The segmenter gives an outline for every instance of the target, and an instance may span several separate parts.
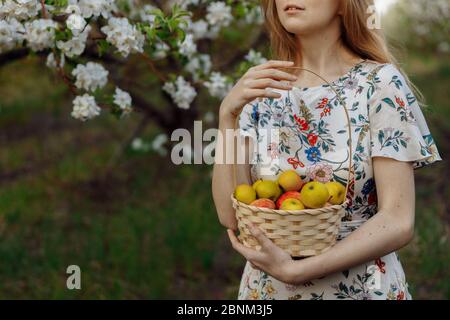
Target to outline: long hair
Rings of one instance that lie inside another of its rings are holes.
[[[369,28],[367,21],[367,10],[370,6],[374,6],[374,0],[342,0],[342,14],[341,37],[342,43],[356,54],[365,59],[372,60],[381,63],[390,63],[396,66],[401,72],[416,96],[421,106],[424,98],[416,86],[412,83],[407,75],[402,69],[388,47],[386,39],[382,30],[375,28]],[[274,0],[261,0],[261,7],[265,20],[265,24],[270,37],[272,55],[274,59],[294,61],[298,64],[301,60],[295,35],[285,30],[279,19],[276,5]]]

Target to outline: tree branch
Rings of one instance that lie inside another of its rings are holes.
[[[42,15],[43,19],[47,19],[48,18],[47,11],[45,7],[45,0],[40,0]]]

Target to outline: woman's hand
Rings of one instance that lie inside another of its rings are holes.
[[[289,254],[274,244],[271,240],[267,238],[261,230],[255,226],[251,225],[249,229],[251,233],[258,241],[262,247],[260,251],[254,250],[247,247],[240,243],[233,231],[229,229],[227,231],[233,248],[246,258],[254,268],[256,268],[267,273],[278,280],[287,283],[292,283],[295,278],[294,269],[293,267],[295,262]]]
[[[272,60],[265,63],[249,68],[248,70],[240,79],[230,91],[222,102],[220,109],[220,117],[234,118],[238,117],[245,105],[257,98],[267,97],[272,98],[279,98],[282,96],[278,93],[265,90],[269,87],[284,90],[291,90],[293,85],[282,82],[284,80],[290,83],[298,79],[297,77],[289,73],[276,69],[282,67],[289,67],[293,65],[293,62],[289,61],[284,61]]]

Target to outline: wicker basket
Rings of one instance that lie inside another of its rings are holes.
[[[246,246],[258,250],[261,248],[258,242],[250,233],[248,226],[251,223],[260,228],[270,240],[294,257],[304,257],[318,255],[328,250],[335,244],[341,221],[345,213],[345,209],[347,205],[347,196],[352,173],[352,154],[351,121],[344,101],[330,83],[316,73],[306,69],[297,68],[311,73],[317,76],[329,85],[335,93],[344,109],[348,124],[348,145],[350,149],[348,177],[346,185],[346,191],[345,202],[340,205],[336,205],[315,209],[308,209],[291,211],[283,210],[277,210],[252,206],[237,201],[232,194],[231,197],[233,207],[236,211],[236,216],[240,233],[238,237],[241,242]],[[234,182],[236,186],[236,168],[234,165]]]

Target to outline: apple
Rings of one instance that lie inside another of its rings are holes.
[[[278,180],[279,185],[283,188],[284,191],[299,191],[303,185],[303,182],[301,178],[297,173],[297,172],[293,170],[283,172],[279,177]]]
[[[281,195],[278,199],[276,205],[277,203],[277,208],[281,208],[282,203],[287,199],[293,198],[296,199],[300,200],[301,198],[301,194],[298,192],[294,191],[290,191]]]
[[[301,201],[297,199],[293,198],[289,198],[289,199],[284,200],[282,204],[280,209],[283,210],[301,210],[305,209],[305,207]]]
[[[273,201],[276,201],[281,194],[281,190],[277,183],[273,181],[269,180],[262,180],[256,187],[256,193],[258,198],[262,198],[269,199]]]
[[[334,181],[325,184],[327,188],[331,198],[327,201],[334,205],[342,204],[344,202],[345,198],[345,193],[346,189],[345,186],[338,182]]]
[[[253,206],[263,208],[275,209],[276,207],[275,202],[269,199],[267,199],[261,198],[263,199],[258,199],[254,201],[249,205]]]
[[[330,197],[328,190],[324,183],[316,181],[312,181],[304,185],[301,191],[301,200],[304,205],[309,208],[319,208],[323,207]]]
[[[252,203],[256,198],[256,193],[252,186],[245,184],[243,184],[236,187],[234,195],[236,199],[237,200],[243,203],[248,204]]]
[[[262,180],[260,179],[256,181],[255,181],[252,186],[256,192],[256,188],[258,184],[262,182]]]

